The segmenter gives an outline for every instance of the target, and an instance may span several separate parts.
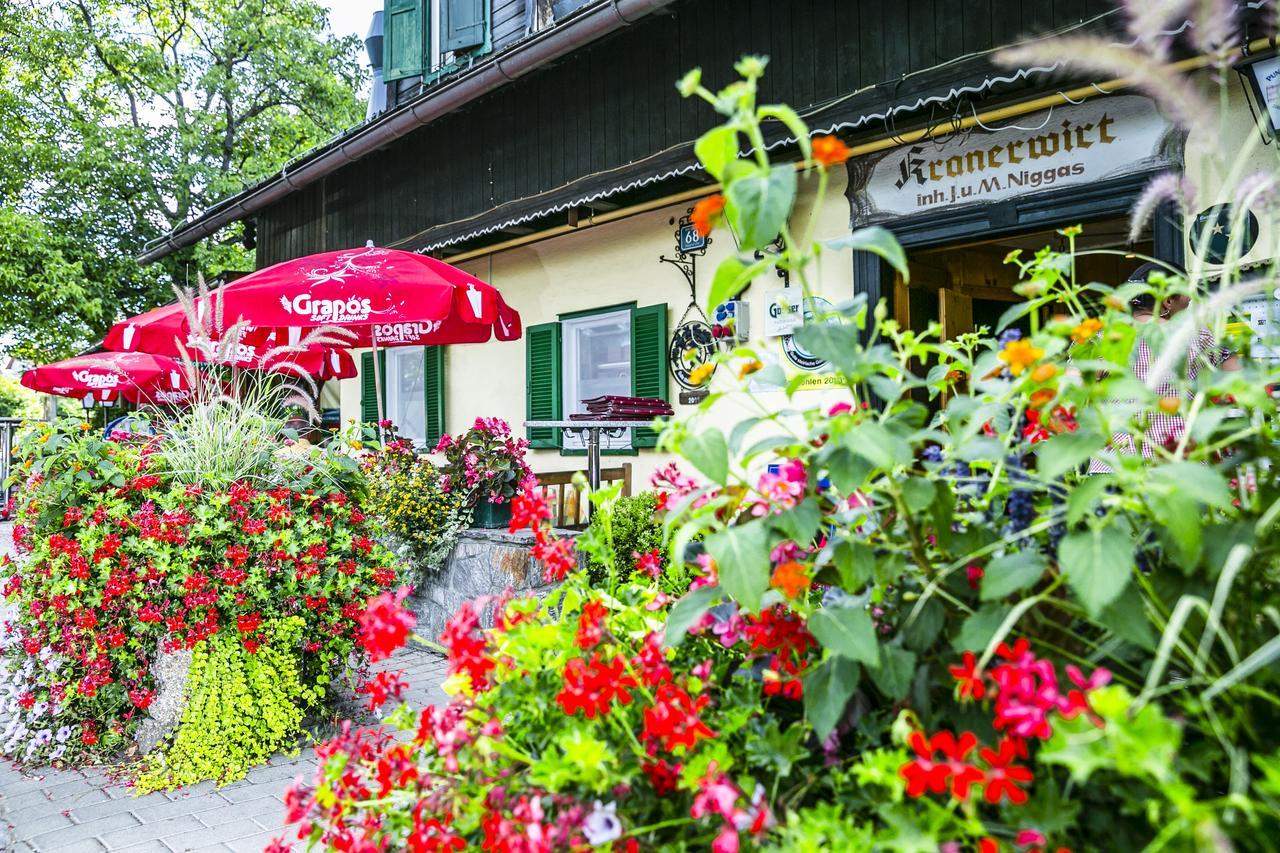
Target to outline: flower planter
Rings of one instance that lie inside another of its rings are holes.
[[[511,505],[509,501],[499,504],[495,504],[481,498],[474,509],[472,527],[482,529],[507,529],[511,518]]]

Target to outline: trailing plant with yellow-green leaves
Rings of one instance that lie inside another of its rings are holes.
[[[186,705],[174,737],[161,751],[146,758],[135,788],[140,793],[214,780],[220,786],[244,777],[248,770],[280,751],[296,750],[305,708],[313,707],[324,695],[327,676],[318,676],[312,686],[304,684],[299,670],[297,650],[301,644],[305,621],[292,617],[267,624],[265,634],[270,638],[251,655],[235,637],[223,632],[194,647],[185,690]]]

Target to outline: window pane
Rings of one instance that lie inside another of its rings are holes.
[[[630,310],[625,310],[599,315],[562,321],[562,342],[564,373],[564,414],[584,413],[587,409],[582,401],[604,395],[630,396],[632,387],[631,364]],[[618,438],[612,439],[605,435],[601,436],[602,447],[613,449],[630,448],[630,431]],[[564,439],[565,448],[580,449],[585,447],[585,437],[566,433]]]
[[[417,446],[424,443],[426,434],[424,384],[424,355],[421,347],[403,347],[388,350],[387,367],[387,415],[396,425],[401,436],[411,439]]]

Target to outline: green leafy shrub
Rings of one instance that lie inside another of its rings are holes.
[[[616,556],[616,568],[621,578],[626,578],[637,569],[637,556],[657,551],[661,561],[665,563],[666,537],[659,513],[657,495],[653,492],[644,492],[630,497],[618,497],[612,504],[611,512],[594,514],[586,535],[590,537],[605,537],[604,525],[608,524],[613,550]],[[606,560],[591,558],[587,564],[589,580],[597,587],[607,587],[609,579],[609,567]]]
[[[439,569],[456,543],[458,533],[470,523],[470,500],[466,490],[445,490],[440,470],[427,459],[414,451],[411,442],[397,438],[392,428],[385,428],[388,433],[385,444],[379,445],[371,440],[367,446],[373,450],[362,459],[361,466],[370,490],[366,509],[378,522],[382,530],[407,548],[417,567],[428,571]]]
[[[173,740],[156,756],[147,758],[135,784],[139,793],[182,786],[210,779],[222,785],[243,777],[249,769],[281,750],[296,746],[304,711],[324,694],[320,686],[305,687],[298,666],[298,652],[306,622],[296,617],[271,622],[265,632],[269,639],[251,654],[237,638],[223,632],[195,647],[185,689],[186,705]]]

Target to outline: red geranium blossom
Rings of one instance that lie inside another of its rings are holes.
[[[958,666],[952,666],[948,668],[949,673],[959,682],[958,694],[961,699],[968,697],[977,700],[983,699],[985,693],[985,685],[981,673],[976,670],[976,659],[974,653],[970,651],[966,651],[963,656],[963,664]]]
[[[710,702],[709,696],[700,696],[695,700],[682,688],[672,683],[666,683],[659,686],[655,694],[653,706],[645,710],[642,736],[647,740],[658,742],[668,751],[673,751],[679,746],[690,750],[699,740],[714,738],[715,734],[697,715]]]
[[[596,654],[588,661],[580,657],[569,660],[563,673],[565,687],[555,697],[567,715],[572,715],[581,709],[588,719],[609,713],[615,700],[624,705],[631,701],[630,689],[638,686],[635,678],[623,674],[626,664],[623,658],[615,656],[611,662],[605,662]]]
[[[372,660],[376,662],[386,658],[395,650],[404,645],[416,621],[414,614],[401,605],[410,592],[409,586],[402,586],[396,593],[385,592],[369,600],[364,611],[359,617],[361,645],[368,651]]]
[[[446,650],[450,673],[465,673],[469,678],[474,689],[481,690],[486,689],[488,673],[497,666],[487,652],[487,640],[480,626],[479,616],[471,602],[465,602],[448,621],[439,639]]]
[[[588,650],[599,644],[602,639],[605,628],[604,621],[608,611],[604,604],[597,600],[586,602],[579,616],[578,628],[575,640],[580,649]]]
[[[1019,805],[1027,801],[1029,794],[1018,785],[1026,786],[1033,781],[1033,773],[1023,766],[1011,764],[1019,751],[1017,742],[1011,738],[1001,739],[998,752],[989,748],[983,748],[979,754],[988,767],[985,778],[985,799],[992,804],[996,804],[1006,797],[1014,805]]]

